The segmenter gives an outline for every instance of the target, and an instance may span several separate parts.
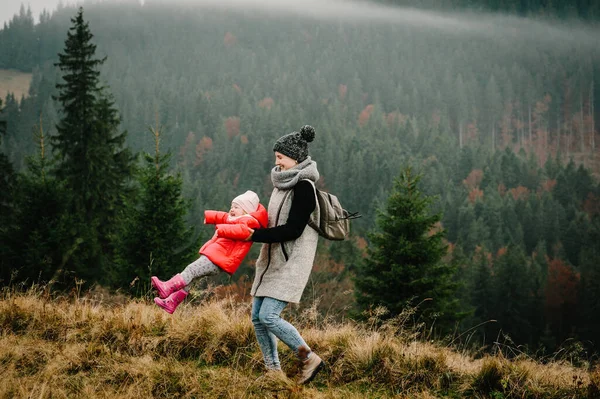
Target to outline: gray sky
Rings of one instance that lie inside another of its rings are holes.
[[[455,18],[450,18],[432,13],[425,13],[405,8],[402,12],[394,12],[390,14],[391,8],[368,3],[368,1],[354,0],[210,0],[163,0],[167,3],[175,4],[179,3],[186,4],[203,4],[218,8],[231,9],[261,9],[276,13],[303,15],[309,17],[319,19],[343,18],[358,19],[366,19],[374,21],[399,22],[411,21],[416,24],[425,23],[435,25],[441,28],[470,28]],[[7,22],[19,11],[22,4],[31,8],[35,21],[38,22],[39,15],[45,7],[48,11],[54,11],[61,0],[0,0],[2,4],[0,8],[0,24]],[[82,3],[82,0],[62,0],[62,4],[73,4]],[[120,0],[98,0],[106,2],[107,1],[117,2]],[[142,5],[144,0],[139,0]]]
[[[55,10],[60,0],[0,0],[1,5],[0,8],[0,28],[14,16],[12,15],[18,14],[22,3],[26,9],[29,4],[35,20],[37,23],[39,15],[45,7],[49,11]],[[63,4],[75,3],[71,0],[63,0]]]
[[[534,40],[555,46],[562,45],[566,47],[581,46],[598,51],[599,47],[597,39],[600,29],[579,24],[552,24],[515,17],[485,14],[476,15],[465,13],[439,13],[408,8],[394,8],[370,3],[366,0],[163,0],[170,4],[187,3],[203,4],[213,7],[237,10],[249,9],[268,10],[269,14],[294,14],[316,19],[349,20],[371,22],[393,23],[417,26],[452,33],[472,34],[480,36],[489,36],[509,40]],[[80,0],[0,0],[0,24],[10,20],[14,14],[18,13],[21,5],[30,6],[36,22],[41,11],[45,8],[49,11],[55,10],[60,1],[64,4],[84,3]],[[108,1],[117,2],[125,0],[86,0],[90,1]],[[143,4],[144,0],[137,0]]]

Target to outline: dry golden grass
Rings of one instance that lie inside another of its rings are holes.
[[[441,397],[506,398],[588,398],[598,394],[600,375],[599,370],[587,370],[563,363],[540,364],[530,359],[509,360],[501,356],[490,356],[476,360],[440,345],[415,340],[412,331],[399,319],[382,324],[335,323],[323,320],[309,308],[294,321],[309,344],[327,363],[326,369],[309,386],[298,386],[293,380],[296,364],[293,354],[284,345],[280,346],[282,363],[287,374],[264,373],[249,314],[249,304],[223,300],[213,300],[200,304],[186,303],[173,315],[168,315],[148,301],[116,299],[106,295],[71,298],[53,298],[42,291],[33,290],[22,294],[4,291],[0,298],[0,398],[326,398],[401,398],[428,399]]]
[[[26,73],[16,70],[0,69],[0,98],[4,101],[5,98],[8,92],[13,93],[19,102],[24,94],[27,97],[32,77],[32,73]]]

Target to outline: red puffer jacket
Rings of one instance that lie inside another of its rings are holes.
[[[242,241],[249,236],[247,227],[254,229],[267,227],[268,221],[268,217],[267,212],[263,205],[259,204],[256,212],[235,218],[230,216],[227,212],[205,210],[205,224],[216,224],[216,230],[214,236],[202,246],[199,252],[209,258],[211,262],[223,269],[227,273],[232,274],[237,270],[243,259],[249,251],[253,241]]]

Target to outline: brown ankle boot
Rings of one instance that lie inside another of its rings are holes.
[[[298,355],[301,360],[301,368],[299,372],[298,381],[297,379],[298,384],[305,384],[309,383],[324,366],[325,364],[323,360],[319,356],[313,352],[310,352],[308,348],[304,347],[300,347],[298,351]]]

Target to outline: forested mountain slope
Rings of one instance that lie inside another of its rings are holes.
[[[438,11],[348,3],[325,11],[298,8],[244,9],[238,1],[225,6],[167,5],[147,0],[142,7],[137,2],[84,4],[99,55],[107,58],[100,75],[111,90],[131,149],[151,151],[155,143],[147,128],[158,119],[164,127],[161,146],[173,152],[172,169],[182,172],[184,196],[193,200],[188,222],[201,230],[201,210],[222,207],[242,190],[254,189],[266,204],[270,190],[269,171],[273,165],[272,144],[275,139],[308,123],[316,127],[317,136],[310,149],[322,175],[319,185],[337,194],[347,208],[365,215],[352,225],[360,242],[375,225],[376,211],[389,193],[393,178],[405,164],[412,163],[422,172],[424,193],[437,196],[454,261],[460,264],[464,308],[474,311],[469,323],[501,318],[502,328],[519,342],[552,347],[570,336],[596,339],[594,315],[599,296],[595,284],[600,257],[596,248],[599,237],[598,135],[600,55],[595,24],[572,19],[537,19],[541,7],[531,7],[531,18],[450,10]],[[75,9],[68,7],[41,16],[37,25],[25,10],[0,32],[0,67],[34,72],[29,96],[23,100],[10,95],[5,98],[2,118],[8,122],[1,148],[17,170],[24,170],[25,157],[36,152],[31,128],[42,120],[49,135],[55,133],[60,110],[53,98],[59,77],[55,64]],[[356,247],[347,243],[329,250],[347,273],[361,260]],[[506,10],[491,1],[486,8]]]

